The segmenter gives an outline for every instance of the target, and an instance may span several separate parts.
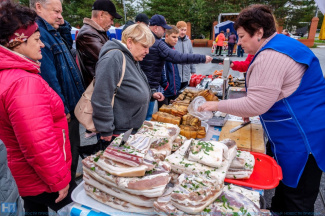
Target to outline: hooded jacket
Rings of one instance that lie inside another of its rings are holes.
[[[25,57],[0,45],[0,60],[1,58],[0,70],[0,139],[5,143],[7,150],[8,165],[17,184],[20,196],[34,196],[46,192],[50,193],[59,191],[67,186],[71,179],[70,167],[71,165],[71,158],[70,143],[68,133],[68,126],[62,101],[58,95],[42,78],[39,74],[40,69],[40,65]]]
[[[119,134],[133,128],[134,132],[139,128],[140,128],[146,116],[151,95],[150,87],[146,77],[140,67],[139,63],[135,61],[132,55],[125,45],[114,39],[106,43],[101,50],[96,68],[96,76],[94,90],[91,101],[93,109],[93,121],[96,129],[104,136],[109,136],[113,134]],[[123,57],[122,52],[125,56],[126,64],[125,74],[123,80],[119,89],[116,88],[122,74]],[[111,103],[115,89],[117,93],[114,100],[114,106],[112,107]]]
[[[105,30],[101,27],[94,21],[88,18],[84,18],[83,22],[84,24],[80,30],[77,36],[76,43],[76,47],[79,54],[79,61],[82,61],[84,68],[81,67],[81,71],[85,82],[85,86],[89,85],[93,79],[95,75],[95,69],[99,54],[102,47],[109,39]]]
[[[151,89],[157,90],[161,80],[161,75],[162,71],[165,61],[169,61],[175,64],[180,64],[201,63],[205,63],[206,59],[206,55],[192,54],[184,53],[180,53],[176,50],[170,49],[166,43],[154,34],[153,34],[155,38],[155,42],[149,50],[149,54],[140,62],[141,68],[146,75],[148,79]]]
[[[24,215],[24,213],[17,186],[15,181],[8,167],[7,158],[7,153],[6,148],[3,142],[0,139],[0,203],[15,203],[16,205],[16,209],[11,209],[14,210],[10,212],[8,211],[3,211],[1,212],[1,216],[5,216],[14,215]]]
[[[195,64],[180,64],[176,65],[178,66],[179,75],[181,79],[181,82],[187,82],[190,80],[191,74],[192,73],[196,73],[196,69]],[[193,49],[191,41],[186,35],[185,38],[179,38],[177,44],[176,43],[175,48],[178,52],[183,53],[193,53]]]

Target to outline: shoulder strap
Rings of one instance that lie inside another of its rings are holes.
[[[119,50],[122,54],[123,58],[122,73],[119,83],[118,83],[116,88],[114,92],[114,94],[112,99],[112,103],[111,104],[113,108],[114,105],[114,100],[117,93],[118,88],[120,87],[123,80],[125,74],[126,62],[125,56],[123,52],[120,50]]]

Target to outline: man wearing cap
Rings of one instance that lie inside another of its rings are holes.
[[[63,20],[62,14],[62,5],[60,0],[30,0],[30,7],[35,10],[39,18],[37,21],[41,35],[41,41],[44,43],[45,47],[41,50],[43,58],[41,60],[41,72],[40,74],[49,85],[61,98],[64,104],[66,117],[68,121],[72,158],[71,172],[72,178],[72,183],[74,183],[79,156],[80,139],[79,128],[79,123],[74,114],[74,110],[76,105],[84,91],[82,77],[74,58],[72,56],[69,49],[65,44],[59,32],[57,31]],[[63,131],[62,139],[65,139],[64,133],[68,133]]]
[[[135,19],[135,22],[138,23],[142,23],[148,26],[149,24],[149,19],[147,15],[143,13],[141,13],[137,15]]]
[[[84,24],[80,30],[77,36],[76,42],[76,46],[78,53],[78,58],[79,64],[86,86],[90,84],[93,79],[95,75],[95,67],[98,60],[99,53],[102,47],[109,39],[107,35],[108,30],[114,23],[114,18],[120,19],[123,17],[116,12],[115,5],[109,0],[96,0],[93,5],[91,18],[84,18],[83,22]]]
[[[161,15],[156,14],[150,19],[149,24],[150,29],[154,35],[156,40],[152,47],[149,48],[149,54],[146,55],[143,61],[140,62],[141,68],[146,75],[149,82],[151,88],[153,92],[156,92],[159,86],[161,79],[161,75],[162,71],[165,61],[171,62],[175,64],[204,63],[208,63],[212,61],[212,57],[198,54],[180,53],[175,50],[170,48],[165,42],[161,40],[164,34],[166,29],[172,29],[166,22],[165,18]],[[149,107],[146,119],[150,121],[154,106],[154,101],[150,101]]]

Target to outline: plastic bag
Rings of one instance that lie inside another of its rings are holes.
[[[198,111],[198,107],[202,105],[206,102],[205,98],[201,96],[198,96],[192,101],[188,107],[188,113],[198,118],[202,121],[207,120],[213,117],[213,115],[212,111],[204,111],[200,112]]]

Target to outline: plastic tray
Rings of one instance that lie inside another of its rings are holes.
[[[250,177],[249,179],[225,179],[225,182],[232,183],[238,185],[250,187],[258,189],[272,189],[278,186],[279,182],[283,177],[281,168],[273,158],[267,155],[259,153],[253,152],[249,152],[254,156],[255,160],[255,164],[253,172]]]
[[[142,214],[131,213],[129,212],[124,212],[113,208],[107,205],[101,203],[92,198],[87,195],[84,189],[84,184],[85,182],[83,181],[74,189],[71,195],[71,197],[73,201],[82,205],[87,206],[93,209],[107,214],[111,216],[131,215],[138,216]]]

